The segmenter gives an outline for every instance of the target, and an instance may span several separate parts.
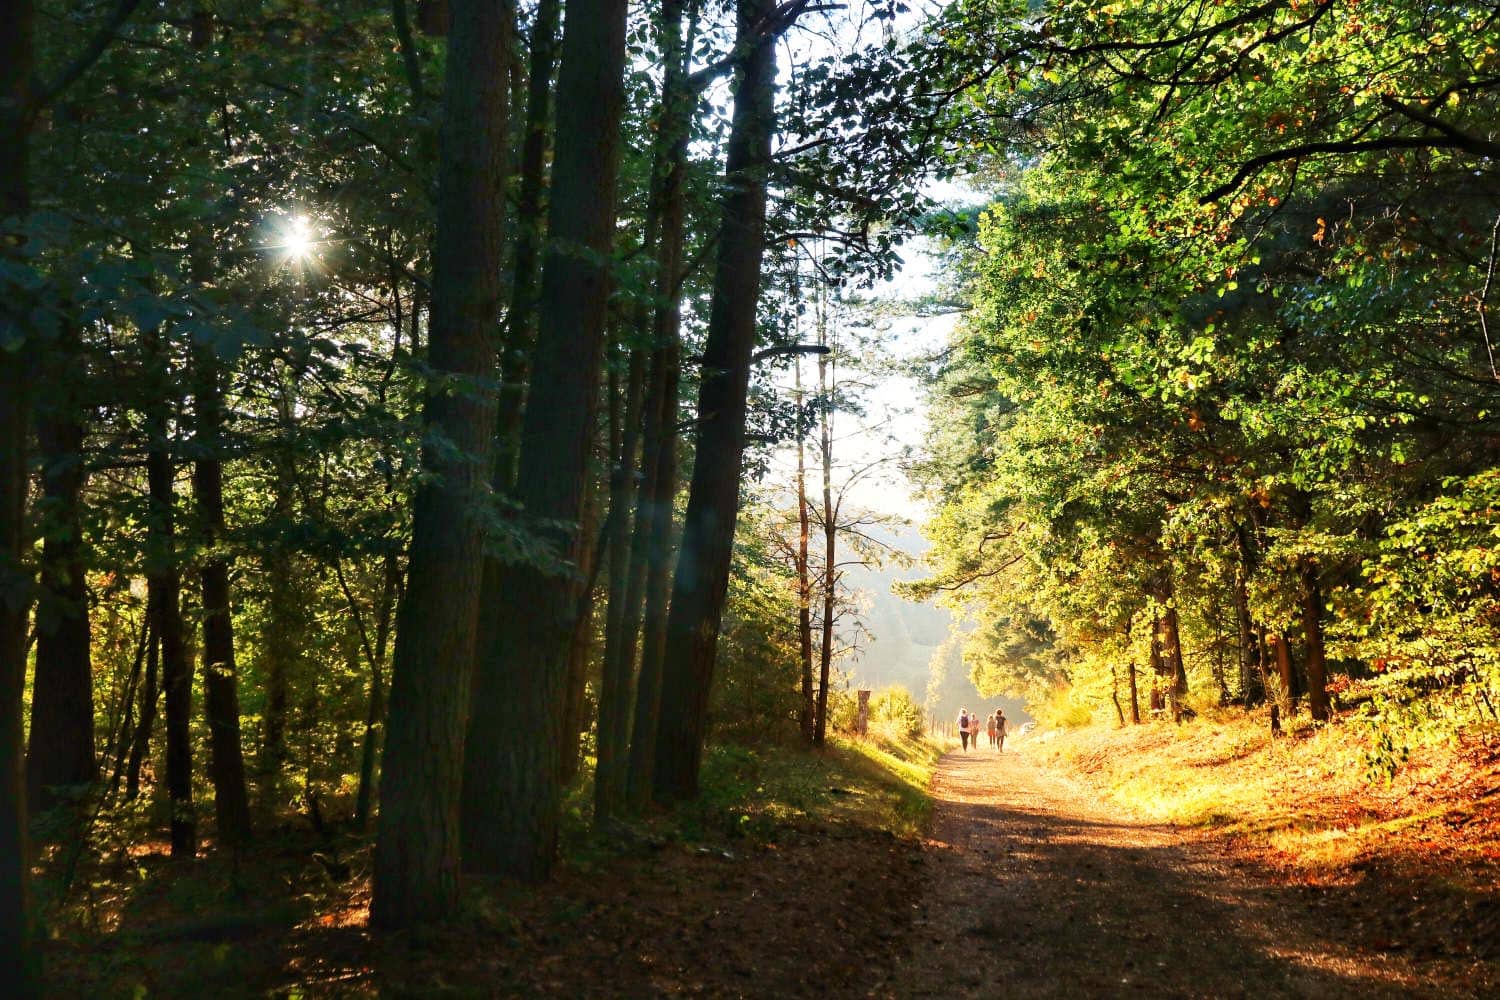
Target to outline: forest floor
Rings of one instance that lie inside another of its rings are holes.
[[[1204,996],[1330,997],[1495,996],[1500,989],[1500,898],[1495,755],[1474,748],[1422,762],[1382,793],[1323,777],[1314,763],[1328,756],[1315,733],[1267,748],[1246,730],[1203,723],[1093,730],[943,757],[923,797],[936,754],[926,747],[840,746],[825,753],[721,748],[712,756],[706,802],[657,823],[587,835],[577,823],[560,877],[543,889],[475,884],[463,919],[418,933],[377,935],[366,930],[368,841],[350,836],[330,840],[288,827],[243,860],[212,855],[184,867],[151,855],[134,858],[138,888],[111,901],[108,879],[97,879],[94,930],[75,926],[55,939],[48,955],[55,996],[704,997],[909,997],[995,993],[1009,997]],[[1205,788],[1221,805],[1196,813]]]

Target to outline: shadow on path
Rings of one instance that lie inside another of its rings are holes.
[[[970,991],[1009,998],[1137,995],[1159,997],[1387,997],[1484,995],[1485,986],[1441,986],[1424,980],[1406,958],[1372,950],[1366,942],[1350,941],[1346,923],[1322,919],[1320,891],[1280,884],[1180,830],[1131,822],[1108,813],[1095,799],[1038,766],[1025,752],[976,751],[945,756],[935,781],[936,811],[909,959],[896,995],[949,996]]]

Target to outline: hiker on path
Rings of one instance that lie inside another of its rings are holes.
[[[998,711],[987,717],[987,733],[990,747],[996,746],[997,734],[997,721]]]
[[[966,708],[961,710],[958,721],[958,725],[962,747],[966,753],[968,749],[970,718]]]
[[[997,710],[996,717],[997,752],[1003,752],[1003,747],[1006,731],[1006,719],[1001,710]]]

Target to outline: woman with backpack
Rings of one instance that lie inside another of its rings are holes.
[[[969,740],[970,717],[966,708],[963,708],[958,719],[958,726],[960,738],[963,750],[967,753]]]

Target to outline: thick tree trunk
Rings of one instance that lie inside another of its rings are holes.
[[[1129,694],[1131,710],[1131,718],[1132,724],[1139,725],[1141,721],[1138,693],[1137,672],[1136,662],[1133,657],[1128,662]]]
[[[629,728],[633,703],[633,642],[626,642],[627,629],[633,634],[639,623],[628,616],[627,593],[631,586],[631,513],[635,506],[645,355],[641,349],[630,350],[623,406],[623,423],[610,486],[610,524],[606,541],[609,572],[605,651],[601,678],[595,794],[595,820],[611,817],[624,805],[629,741]],[[656,234],[648,233],[648,245]]]
[[[1302,567],[1303,587],[1303,622],[1305,650],[1305,665],[1309,710],[1315,720],[1325,722],[1331,717],[1330,705],[1326,687],[1327,683],[1322,622],[1324,612],[1320,581],[1318,571],[1312,560],[1304,558]]]
[[[492,377],[495,369],[507,149],[508,86],[513,13],[509,4],[490,0],[454,0],[444,95],[428,364],[436,375],[426,394],[424,419],[430,433],[443,439],[424,448],[423,465],[432,476],[415,495],[407,588],[399,609],[374,870],[371,922],[384,927],[410,927],[451,916],[459,900],[461,796],[465,730],[484,557],[485,520],[482,496],[492,472],[496,412],[492,395],[472,383]]]
[[[242,742],[229,581],[229,558],[223,546],[225,527],[222,462],[224,426],[222,377],[217,360],[201,349],[195,361],[197,384],[194,490],[199,522],[199,534],[206,553],[200,568],[204,702],[209,735],[210,773],[214,789],[217,830],[220,842],[239,845],[251,837],[251,823]]]
[[[559,114],[533,376],[522,427],[519,469],[514,496],[561,556],[580,566],[585,534],[580,521],[589,484],[610,284],[607,262],[612,247],[624,88],[626,2],[603,0],[596,4],[570,7],[566,14],[557,92]],[[466,868],[539,880],[550,875],[555,858],[561,787],[559,768],[569,651],[577,616],[577,583],[573,575],[527,565],[506,565],[485,597],[484,613],[501,617],[478,661],[464,780],[463,839]]]
[[[31,946],[28,827],[24,774],[22,703],[26,669],[26,642],[31,582],[25,563],[25,502],[28,483],[25,447],[28,433],[25,358],[21,352],[0,351],[0,981],[12,983],[23,996],[33,996],[38,982]],[[24,168],[24,150],[0,150],[0,198],[8,195],[13,172]],[[8,58],[19,58],[9,37],[16,27],[0,28],[0,65]],[[0,148],[17,130],[0,125]],[[5,208],[13,208],[15,200],[6,196]],[[20,166],[4,161],[22,158]],[[29,65],[29,50],[21,63]]]
[[[538,265],[545,227],[542,199],[546,182],[546,157],[552,113],[552,82],[557,58],[561,0],[539,0],[531,34],[525,120],[517,192],[514,231],[514,259],[510,304],[501,359],[501,387],[498,400],[496,482],[508,494],[515,488],[522,419],[532,351],[535,347]]]
[[[26,343],[21,350],[0,350],[0,980],[24,998],[36,995],[40,988],[30,917],[30,884],[24,768],[23,699],[27,661],[27,627],[32,596],[30,571],[25,562],[29,369],[39,355],[35,344]],[[32,0],[14,0],[0,19],[0,219],[24,218],[30,211],[28,168],[31,88],[34,52]],[[10,239],[0,238],[0,261],[13,251]],[[9,312],[10,302],[2,302],[0,312]]]
[[[765,28],[775,0],[740,0],[737,45],[747,53],[737,91],[726,159],[727,186],[697,412],[698,428],[695,462],[665,637],[660,713],[656,734],[654,795],[661,802],[696,796],[717,640],[727,589],[737,515],[751,357],[754,347],[764,248],[768,169],[775,126],[775,36]]]
[[[1169,680],[1171,676],[1170,670],[1163,655],[1163,627],[1161,614],[1155,614],[1152,621],[1152,629],[1149,646],[1149,660],[1152,676],[1152,685],[1150,699],[1150,710],[1154,713],[1167,709],[1167,691],[1172,685]]]
[[[1178,614],[1175,607],[1168,607],[1163,615],[1163,621],[1165,644],[1164,653],[1167,657],[1172,677],[1172,692],[1178,699],[1188,693],[1188,685],[1182,648]]]
[[[678,412],[680,367],[680,288],[685,218],[685,186],[689,126],[697,98],[686,85],[687,51],[683,35],[683,5],[681,0],[665,0],[662,8],[664,73],[660,145],[662,160],[652,166],[660,207],[660,230],[657,245],[656,304],[653,317],[653,350],[645,412],[642,489],[637,509],[632,561],[640,564],[641,592],[626,614],[640,616],[640,658],[628,761],[627,800],[632,809],[639,810],[651,799],[672,547],[672,532],[677,485]]]
[[[43,401],[37,424],[37,439],[43,467],[41,585],[36,611],[37,627],[36,660],[27,766],[28,802],[30,810],[49,808],[59,801],[50,789],[91,784],[100,777],[94,742],[94,712],[87,581],[83,550],[81,492],[85,481],[83,456],[84,430],[73,371],[66,376],[53,379],[55,398]],[[62,360],[76,361],[80,345],[75,332],[59,345]]]
[[[1296,682],[1290,647],[1285,634],[1276,634],[1269,637],[1273,648],[1279,678],[1281,711],[1288,718],[1295,716],[1297,709]]]

